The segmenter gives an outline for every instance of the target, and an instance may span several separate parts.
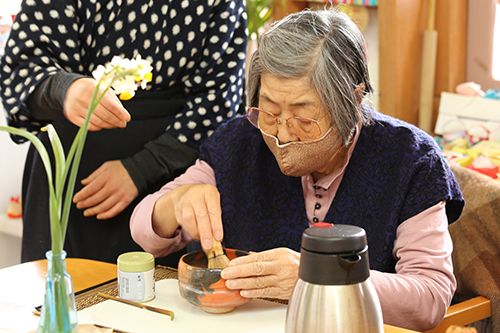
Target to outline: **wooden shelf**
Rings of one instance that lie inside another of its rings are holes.
[[[22,231],[23,227],[22,222],[22,218],[10,218],[5,214],[0,214],[0,233],[1,233],[15,237],[20,238],[22,238]]]

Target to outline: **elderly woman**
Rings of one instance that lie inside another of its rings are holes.
[[[318,221],[356,225],[366,229],[370,255],[371,277],[378,293],[386,323],[417,330],[427,330],[439,323],[448,307],[456,286],[451,263],[452,242],[446,227],[460,216],[464,201],[457,184],[432,137],[413,126],[375,111],[363,102],[363,97],[371,91],[362,34],[348,17],[336,10],[298,12],[276,23],[261,37],[258,49],[251,59],[248,81],[249,106],[246,117],[237,118],[220,127],[201,147],[199,160],[181,176],[146,198],[136,208],[130,224],[133,237],[144,249],[158,257],[164,256],[197,239],[206,250],[212,246],[212,236],[229,247],[252,251],[252,255],[236,259],[221,273],[229,288],[240,289],[244,297],[272,297],[288,299],[297,279],[302,231]]]

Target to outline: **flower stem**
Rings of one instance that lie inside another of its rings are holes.
[[[94,101],[89,106],[87,114],[84,122],[80,128],[75,138],[70,151],[70,156],[68,156],[67,165],[71,164],[70,169],[69,177],[66,189],[66,192],[61,221],[61,227],[63,232],[62,239],[65,239],[70,209],[74,192],[74,186],[76,182],[76,178],[88,130],[90,119],[100,101],[109,88],[109,85],[106,87],[96,100],[96,96],[98,95],[101,81],[99,81],[94,90],[91,101]]]

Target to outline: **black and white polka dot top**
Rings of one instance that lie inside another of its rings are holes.
[[[115,55],[132,58],[139,54],[153,63],[153,81],[148,86],[147,90],[163,90],[175,85],[182,87],[187,97],[183,110],[176,115],[175,120],[166,131],[181,142],[197,147],[222,122],[234,116],[240,105],[244,87],[244,66],[247,38],[245,5],[244,0],[24,0],[12,28],[0,65],[0,91],[9,125],[35,132],[47,123],[33,117],[25,104],[27,98],[39,83],[49,76],[64,71],[89,75],[100,64],[106,64]]]

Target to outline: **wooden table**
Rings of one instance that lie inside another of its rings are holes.
[[[2,323],[9,319],[10,321],[14,320],[18,322],[30,322],[35,323],[35,328],[39,318],[33,315],[33,311],[35,307],[43,303],[45,283],[45,277],[47,270],[47,265],[46,260],[40,260],[0,269],[0,332],[7,332],[2,327]],[[77,292],[113,279],[117,277],[117,265],[92,260],[68,258],[66,259],[67,269],[72,278],[75,292]],[[415,333],[415,331],[408,330],[387,325],[384,325],[385,333]]]

